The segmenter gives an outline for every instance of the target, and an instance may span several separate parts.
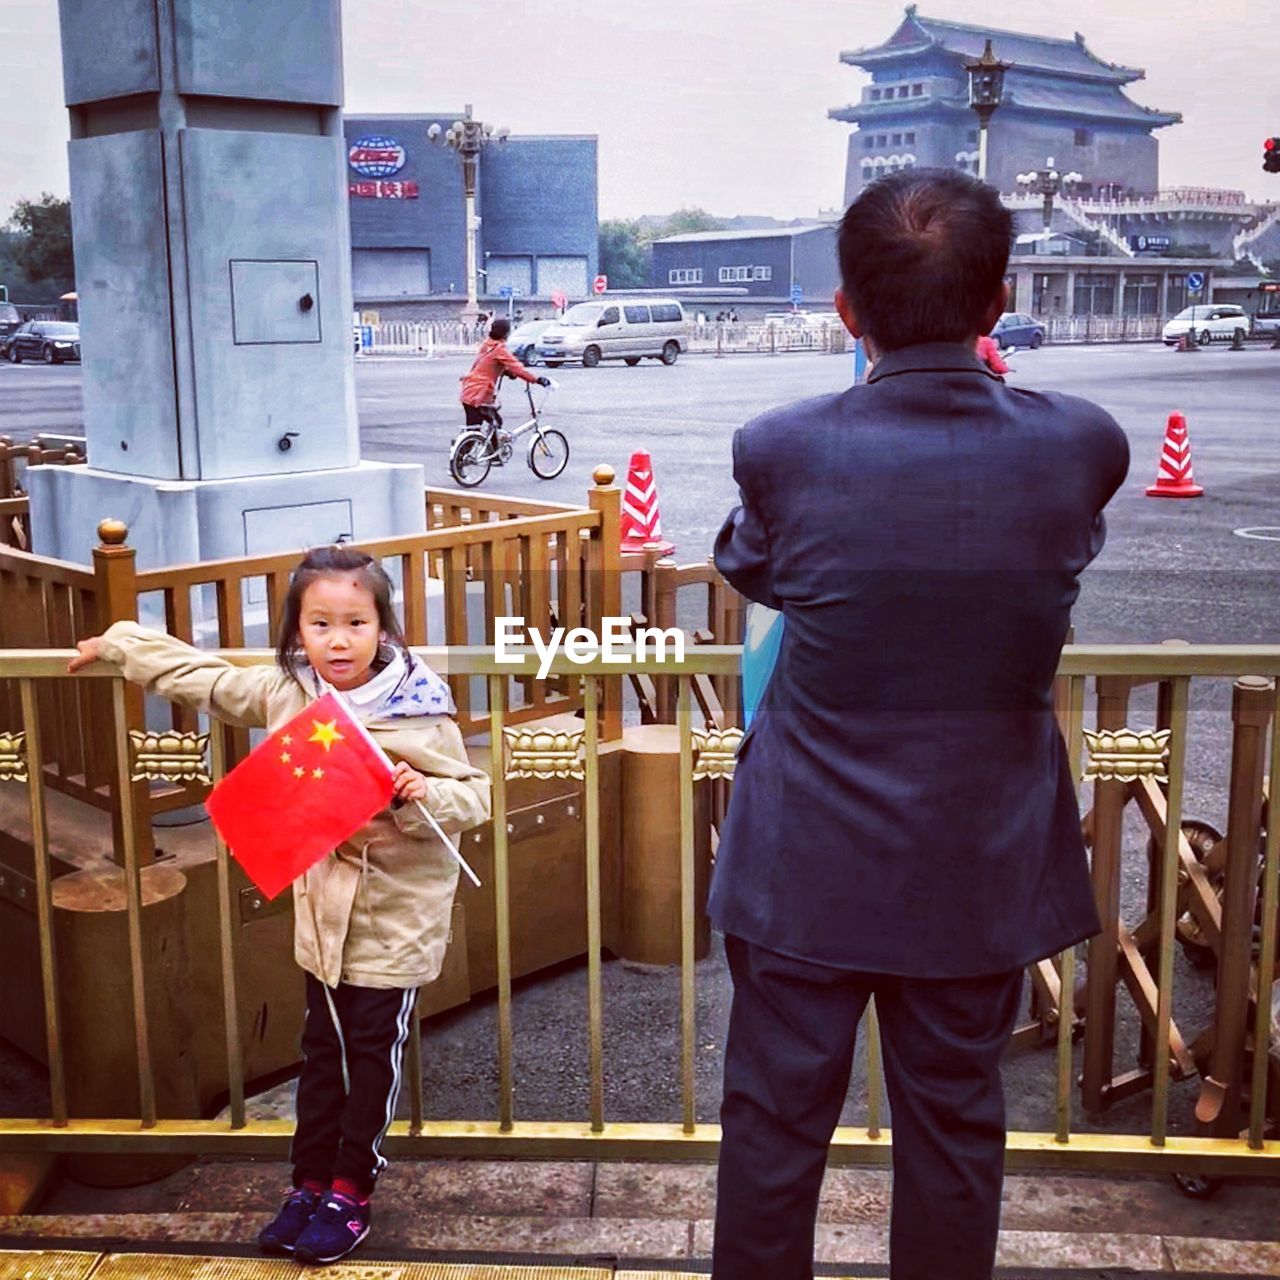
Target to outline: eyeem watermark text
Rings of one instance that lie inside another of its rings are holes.
[[[568,630],[556,626],[547,637],[520,616],[495,617],[495,659],[498,663],[517,664],[523,659],[518,649],[531,645],[539,657],[538,679],[546,679],[556,652],[563,652],[570,661],[582,665],[598,659],[607,664],[623,664],[636,657],[647,658],[650,648],[656,661],[683,661],[685,656],[685,634],[678,628],[633,628],[630,619],[623,617],[604,617],[599,635],[584,626]]]

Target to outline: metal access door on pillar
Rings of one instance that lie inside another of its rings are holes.
[[[198,479],[208,480],[354,465],[358,461],[348,423],[352,390],[347,360],[333,357],[346,351],[349,333],[341,274],[348,269],[344,255],[332,251],[345,235],[332,188],[341,169],[333,154],[341,144],[331,137],[190,129],[180,132],[183,197],[188,224],[196,228],[188,241]],[[261,180],[266,171],[276,176],[270,184]]]

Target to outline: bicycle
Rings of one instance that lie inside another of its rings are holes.
[[[569,457],[569,444],[562,432],[542,425],[542,414],[547,394],[558,385],[550,380],[541,402],[535,402],[532,383],[525,384],[531,417],[519,426],[511,429],[504,428],[495,389],[495,402],[480,408],[486,424],[483,428],[467,427],[452,442],[448,467],[456,483],[464,487],[475,487],[483,482],[492,467],[505,465],[513,457],[515,440],[532,431],[527,460],[533,473],[543,480],[554,479],[563,472]]]

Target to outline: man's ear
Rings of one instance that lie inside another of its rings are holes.
[[[984,313],[980,330],[980,335],[987,335],[994,328],[1000,317],[1008,308],[1009,289],[1007,283],[1002,282],[997,294],[993,299]]]
[[[853,337],[857,339],[864,337],[864,332],[850,301],[844,292],[842,288],[837,288],[834,295],[834,304],[844,326]]]

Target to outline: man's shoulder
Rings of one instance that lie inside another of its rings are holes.
[[[766,447],[779,439],[794,442],[794,431],[799,428],[811,428],[822,423],[834,421],[840,416],[852,389],[809,398],[770,409],[750,420],[740,430],[741,443],[750,447]]]
[[[1039,426],[1048,431],[1068,431],[1077,442],[1092,438],[1103,444],[1128,443],[1123,430],[1113,416],[1099,404],[1079,396],[1056,391],[1036,391],[1021,389],[1010,389],[1021,400],[1026,412],[1025,422],[1033,426]]]

